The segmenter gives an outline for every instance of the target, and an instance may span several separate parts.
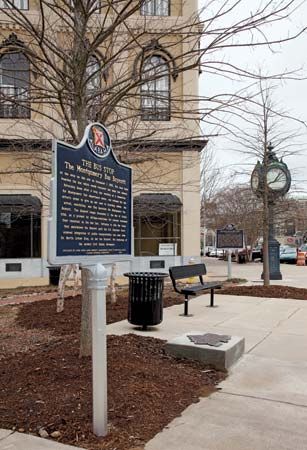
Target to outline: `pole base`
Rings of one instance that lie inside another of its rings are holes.
[[[281,272],[273,272],[275,273],[270,273],[269,278],[271,280],[282,280],[282,276]],[[264,279],[264,275],[262,272],[261,277],[262,281]]]
[[[211,305],[213,306],[209,305],[206,305],[206,307],[211,308],[218,308],[218,305]]]
[[[195,315],[191,314],[186,314],[183,313],[179,314],[179,316],[188,317],[192,317]]]

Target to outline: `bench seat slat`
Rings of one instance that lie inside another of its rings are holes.
[[[207,283],[201,284],[201,283],[189,286],[185,286],[181,291],[182,294],[193,294],[194,292],[198,292],[203,290],[212,289],[218,289],[222,287],[222,285],[218,283],[212,282]]]

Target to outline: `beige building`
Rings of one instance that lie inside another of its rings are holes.
[[[78,142],[81,126],[89,120],[102,122],[109,130],[115,151],[120,159],[133,167],[134,223],[134,259],[131,267],[121,263],[118,269],[119,273],[125,270],[167,270],[170,265],[186,263],[191,257],[200,258],[200,170],[199,155],[206,144],[200,133],[198,118],[198,83],[197,44],[200,32],[196,17],[197,1],[149,0],[134,5],[127,17],[122,17],[124,13],[93,0],[63,0],[61,10],[45,6],[42,12],[34,0],[10,0],[10,4],[0,2],[0,190],[0,287],[46,284],[49,279],[47,255],[51,145],[52,137],[72,142]],[[79,24],[76,18],[75,11],[81,3],[88,8],[86,33],[81,40],[71,38]]]

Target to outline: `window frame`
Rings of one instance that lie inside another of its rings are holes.
[[[101,14],[102,6],[102,0],[94,0],[92,7],[93,6],[95,2],[96,4],[93,9],[95,10],[90,10],[91,12],[91,14]],[[70,0],[70,7],[73,8],[74,8],[74,0]],[[26,0],[28,1],[30,0]]]
[[[102,66],[100,58],[95,54],[90,56],[87,63],[86,70],[86,87],[87,93],[90,97],[91,93],[95,91],[95,88],[92,88],[88,85],[95,79],[99,80],[97,91],[101,92],[102,82]],[[91,105],[87,103],[86,107],[89,114],[88,115],[90,119],[96,121],[98,112],[101,108],[101,93],[100,93],[95,96],[95,98],[91,101]],[[87,71],[91,64],[89,60],[95,60],[95,64],[97,64],[97,70],[94,70],[92,74]],[[71,116],[72,120],[76,120],[76,116],[74,112],[74,106],[72,100],[70,110],[71,108]],[[94,72],[96,74],[93,76]]]
[[[159,256],[159,243],[173,243],[177,244],[177,256],[181,256],[182,236],[182,227],[181,223],[182,217],[182,209],[176,211],[162,212],[155,215],[151,213],[146,214],[136,214],[134,217],[134,227],[135,231],[134,240],[135,257],[152,257]],[[160,222],[161,231],[167,222],[171,225],[172,235],[166,236],[142,235],[142,223],[147,224],[148,227],[154,218],[155,223]],[[142,242],[151,241],[152,243],[157,245],[157,254],[152,254],[142,249]]]
[[[6,236],[2,229],[12,229],[12,222],[21,220],[24,222],[23,227],[27,225],[28,229],[29,242],[22,242],[29,246],[28,251],[28,255],[24,255],[26,247],[22,248],[18,257],[18,252],[14,254],[15,250],[5,248],[5,252],[9,250],[13,254],[5,253],[5,257],[0,255],[0,259],[18,259],[41,258],[42,252],[42,239],[41,235],[42,231],[42,216],[41,211],[37,212],[34,208],[25,206],[6,206],[0,205],[0,215],[5,216],[10,219],[5,221],[3,217],[0,221],[0,233],[2,237],[5,237],[5,241],[9,243],[14,241],[13,240],[12,236]],[[13,233],[17,235],[21,225],[18,223],[18,229],[13,229]],[[19,239],[15,239],[15,243],[20,241],[20,233],[19,235]],[[0,254],[1,255],[1,249]]]
[[[29,9],[29,0],[11,0],[11,3],[13,3],[13,5],[9,5],[6,0],[0,0],[0,10],[3,9],[16,9],[24,11],[28,11]],[[26,3],[26,7],[21,7],[16,5],[16,3]]]
[[[158,76],[151,80],[146,81],[146,77],[140,88],[140,103],[141,121],[171,121],[171,77],[169,64],[166,58],[159,54],[153,54],[145,58],[144,62],[141,69],[141,78],[145,77],[144,76],[144,69],[147,61],[153,58],[158,58],[164,61],[163,65],[167,67],[167,74],[163,75],[160,77]],[[165,90],[157,89],[157,82],[163,78],[167,78],[167,89]],[[144,100],[146,97],[153,102],[153,106],[149,107],[144,107]],[[167,107],[163,108],[158,103],[165,100],[167,104]],[[154,89],[146,89],[144,88],[150,84],[154,84]],[[156,68],[160,68],[160,65],[157,65]],[[166,92],[168,95],[161,95]],[[161,96],[159,98],[159,92]]]
[[[90,61],[95,59],[95,64],[96,68],[90,75],[89,71],[86,75],[87,77],[87,83],[86,87],[87,93],[90,96],[92,92],[101,92],[102,82],[101,75],[102,77],[101,70],[101,63],[97,55],[91,55],[88,61],[87,70],[90,66]],[[90,119],[96,121],[99,108],[101,104],[101,94],[99,93],[91,100],[91,104],[87,104],[88,115]],[[98,80],[97,87],[91,87],[88,85]]]
[[[150,16],[165,17],[169,17],[171,14],[171,4],[170,0],[143,0],[143,2],[140,9],[140,14],[143,16]],[[161,2],[167,2],[167,14],[165,14],[159,13],[159,4],[161,4]],[[152,5],[153,7],[151,8],[153,12],[153,13],[148,12],[148,10],[146,10],[146,5]]]
[[[30,81],[31,74],[30,63],[25,53],[21,51],[15,52],[11,49],[8,49],[0,55],[0,94],[3,92],[7,97],[3,99],[1,94],[0,97],[0,119],[30,119],[31,117]],[[7,84],[3,83],[3,75],[2,73],[3,69],[1,60],[11,54],[17,54],[15,53],[22,55],[27,63],[27,70],[18,69],[18,65],[14,67],[11,77],[14,83],[15,84]],[[15,75],[18,71],[27,73],[26,87],[17,86],[15,81],[19,79]],[[9,90],[11,90],[13,95],[8,94]],[[8,93],[5,93],[6,89]]]

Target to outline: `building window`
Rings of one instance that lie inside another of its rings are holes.
[[[101,107],[101,98],[100,94],[101,88],[101,66],[99,61],[96,56],[90,56],[86,68],[85,76],[86,90],[87,108],[88,112],[87,117],[91,120],[95,121],[98,120]],[[75,109],[76,108],[72,107],[72,119],[76,119],[76,114]]]
[[[0,258],[37,258],[41,256],[41,214],[40,209],[41,205],[39,200],[29,195],[0,195]]]
[[[30,118],[30,113],[29,91],[30,83],[30,70],[28,58],[22,53],[17,51],[2,54],[0,61],[0,118]]]
[[[134,234],[135,256],[158,256],[160,244],[176,244],[175,248],[177,256],[181,254],[181,213],[182,203],[175,195],[169,194],[142,194],[134,198]]]
[[[86,73],[87,80],[86,81],[86,90],[88,101],[88,117],[92,120],[97,120],[97,115],[98,117],[101,107],[101,100],[100,96],[101,84],[101,67],[99,62],[96,56],[91,56],[87,64]]]
[[[158,55],[153,55],[145,59],[142,69],[142,80],[145,80],[141,86],[141,116],[142,120],[151,121],[170,121],[170,81],[169,66],[166,60],[162,57]]]
[[[10,9],[14,8],[22,10],[28,10],[28,0],[11,0],[9,4],[6,0],[0,0],[0,9]]]
[[[180,224],[181,220],[180,215],[180,212],[175,213],[163,213],[154,216],[150,214],[141,216],[134,216],[135,238],[135,256],[159,256],[159,248],[160,244],[176,244],[176,255],[181,255],[181,250],[180,245],[181,241],[180,236]]]
[[[170,14],[170,9],[169,0],[143,0],[141,8],[141,14],[145,16],[169,16]]]
[[[101,0],[91,0],[91,1],[87,3],[87,8],[89,8],[89,12],[92,13],[99,14],[101,10]],[[74,9],[76,4],[74,0],[70,0],[70,6],[73,11]],[[80,6],[80,2],[79,5],[77,6]]]

